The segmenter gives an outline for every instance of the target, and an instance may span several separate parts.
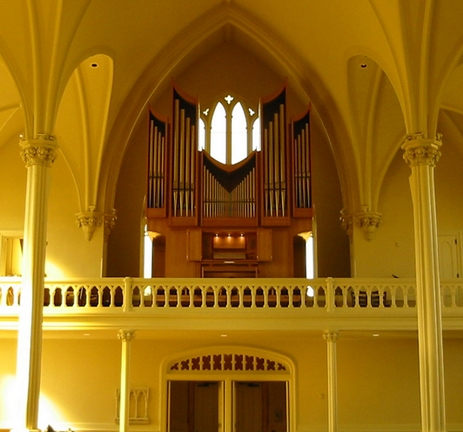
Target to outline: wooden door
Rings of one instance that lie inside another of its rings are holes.
[[[203,382],[199,383],[198,382],[190,384],[195,387],[193,392],[194,396],[194,407],[192,423],[194,424],[193,432],[218,432],[219,428],[218,411],[219,413],[218,398],[218,388],[219,386],[217,382]]]
[[[286,400],[287,402],[286,382],[282,381],[276,381],[274,382],[235,382],[234,389],[234,432],[287,432],[287,426],[288,422]]]
[[[219,419],[219,382],[178,381],[169,381],[169,398],[168,421],[167,430],[170,432],[220,432]]]
[[[234,387],[235,393],[234,410],[235,432],[263,432],[263,424],[262,383],[250,382],[236,382]]]

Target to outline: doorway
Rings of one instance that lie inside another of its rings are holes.
[[[287,412],[286,401],[286,382],[279,381],[269,382],[254,382],[234,382],[234,392],[235,396],[234,411],[234,421],[235,427],[234,432],[260,431],[265,432],[287,432],[286,423]]]
[[[271,432],[288,432],[287,381],[168,381],[168,417],[167,432],[246,432],[250,431]]]

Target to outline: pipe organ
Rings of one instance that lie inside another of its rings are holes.
[[[261,129],[260,150],[251,152],[244,160],[233,165],[221,164],[198,146],[199,105],[197,100],[173,87],[170,119],[150,111],[148,130],[147,203],[146,214],[148,229],[153,238],[165,238],[152,244],[163,244],[162,252],[154,250],[154,266],[161,264],[166,267],[161,271],[158,267],[154,273],[170,277],[227,276],[291,277],[304,275],[302,271],[295,268],[295,263],[305,262],[293,255],[298,253],[292,244],[299,234],[312,230],[312,206],[310,164],[310,111],[286,123],[286,87],[274,95],[261,100],[259,110]],[[162,257],[157,262],[155,257],[161,253]]]

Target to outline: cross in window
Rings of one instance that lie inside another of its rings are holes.
[[[230,95],[229,95],[224,98],[229,105],[233,100],[235,98],[233,97]]]

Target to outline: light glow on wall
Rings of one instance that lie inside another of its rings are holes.
[[[65,429],[69,428],[69,422],[67,421],[57,405],[49,398],[41,393],[39,401],[39,410],[38,427],[42,430],[46,430],[48,425],[51,425],[55,430],[60,429]]]
[[[313,279],[315,276],[314,253],[314,244],[313,237],[311,234],[306,241],[306,279]],[[314,297],[314,290],[312,286],[308,286],[305,294],[309,297]]]
[[[152,270],[153,248],[153,244],[151,239],[148,234],[147,227],[145,224],[144,231],[144,235],[143,240],[144,244],[143,253],[143,278],[152,278]]]
[[[16,394],[15,375],[5,375],[0,381],[0,428],[5,429],[11,428],[14,424],[15,420],[14,414],[16,413],[16,399],[17,401]]]
[[[0,429],[13,429],[17,421],[18,405],[19,396],[17,392],[19,387],[16,384],[16,377],[10,374],[3,377],[0,381]],[[39,411],[38,426],[40,430],[45,430],[49,424],[56,430],[64,427],[66,430],[69,426],[69,422],[65,418],[63,414],[59,408],[52,400],[42,393],[39,399]]]

